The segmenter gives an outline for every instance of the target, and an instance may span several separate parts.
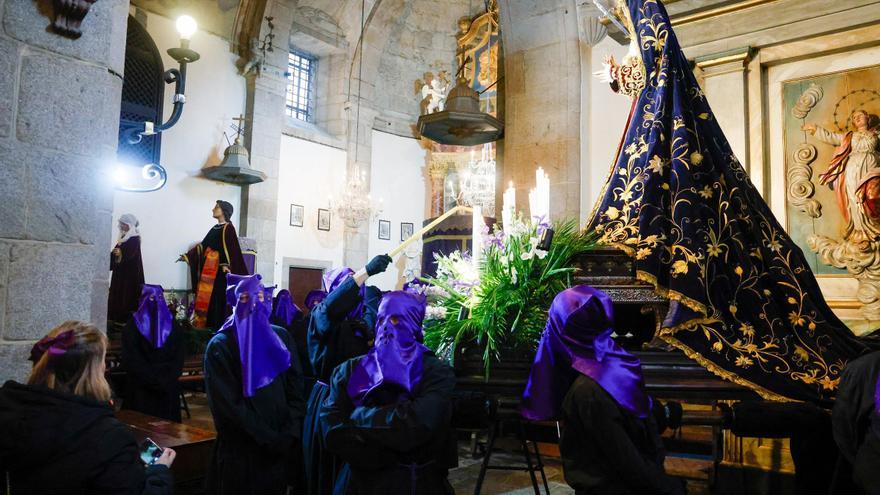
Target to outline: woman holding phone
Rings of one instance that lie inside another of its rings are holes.
[[[172,477],[169,469],[176,454],[172,449],[164,449],[155,462],[146,465],[141,458],[141,449],[126,426],[115,419],[110,402],[110,387],[104,377],[104,364],[107,341],[105,335],[92,325],[69,320],[52,330],[32,348],[30,359],[34,364],[26,385],[8,380],[0,390],[0,494],[31,494],[58,493],[86,495],[125,494],[163,495],[172,493]]]

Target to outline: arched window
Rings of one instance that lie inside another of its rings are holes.
[[[163,78],[164,69],[160,53],[144,26],[133,17],[129,15],[126,45],[124,73],[120,119],[137,122],[162,122],[162,116],[165,85]],[[151,163],[160,163],[161,134],[146,136],[137,144],[131,144],[123,135],[121,126],[117,152],[117,157],[120,162],[136,166],[140,166]]]

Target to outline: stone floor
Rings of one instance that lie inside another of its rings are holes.
[[[534,493],[529,474],[524,471],[488,471],[480,495],[530,495]],[[480,469],[482,457],[474,458],[471,454],[470,442],[462,441],[459,446],[459,467],[450,471],[449,480],[458,495],[468,495],[474,492]],[[711,494],[705,482],[707,466],[705,462],[676,458],[669,458],[666,467],[668,472],[687,478],[689,495],[707,495]],[[192,418],[184,418],[184,423],[201,428],[213,429],[213,423],[204,393],[186,395]],[[574,491],[564,481],[560,460],[556,457],[543,456],[550,493],[556,495],[573,495]],[[511,465],[525,465],[521,450],[516,449],[514,442],[499,442],[500,449],[492,456],[492,464]],[[540,494],[544,494],[543,485]],[[537,481],[541,483],[540,474]]]

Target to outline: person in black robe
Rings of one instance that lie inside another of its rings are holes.
[[[302,364],[304,377],[306,382],[306,394],[308,394],[314,381],[314,376],[308,356],[307,335],[308,327],[302,310],[295,304],[289,291],[283,288],[277,295],[274,300],[271,320],[273,324],[283,327],[289,332],[295,343],[299,359]]]
[[[832,427],[834,439],[839,449],[840,454],[834,479],[834,493],[850,493],[854,495],[865,493],[875,494],[880,493],[880,433],[880,421],[877,416],[880,380],[880,352],[873,352],[850,362],[843,371],[836,401],[832,411]],[[852,483],[858,481],[865,491],[863,492]],[[871,492],[868,486],[872,486],[875,491]],[[873,464],[869,459],[874,456]]]
[[[207,233],[202,242],[193,247],[185,254],[181,255],[178,261],[186,262],[189,266],[192,289],[196,296],[194,306],[193,325],[198,328],[208,328],[215,330],[221,326],[229,314],[225,293],[227,286],[226,274],[244,275],[248,273],[236,231],[230,220],[233,213],[233,206],[226,201],[218,200],[211,213],[218,223]]]
[[[864,491],[868,495],[880,495],[880,386],[876,393],[875,406],[871,416],[871,424],[864,441],[857,451],[853,468],[853,479]]]
[[[454,371],[421,343],[425,304],[424,296],[399,291],[384,295],[377,316],[376,345],[364,356],[352,359],[337,367],[333,375],[330,395],[322,405],[321,418],[327,448],[346,462],[334,488],[334,495],[402,494],[445,495],[455,493],[447,480],[448,469],[458,464],[454,432],[450,426],[452,397],[456,382]]]
[[[122,332],[122,364],[126,374],[126,382],[121,407],[176,422],[181,422],[180,399],[181,390],[178,380],[182,371],[186,348],[183,334],[177,323],[173,318],[165,300],[163,288],[158,285],[145,284],[138,309],[132,316]]]
[[[112,273],[108,296],[108,320],[123,323],[127,321],[129,317],[137,308],[142,286],[145,280],[141,252],[141,240],[139,232],[139,221],[132,214],[123,214],[119,220],[120,238],[111,253],[110,269]]]
[[[660,435],[667,424],[668,411],[681,409],[662,405],[647,394],[639,360],[612,339],[612,301],[605,292],[583,285],[564,290],[554,299],[523,397],[521,413],[528,420],[562,419],[565,426],[559,443],[566,482],[580,495],[675,495],[685,493],[685,482],[665,474],[664,469],[665,453]]]
[[[304,409],[301,372],[292,340],[285,329],[269,324],[269,311],[262,301],[263,293],[259,275],[249,276],[229,275],[230,293],[236,302],[233,314],[208,344],[205,356],[205,385],[217,436],[207,480],[207,492],[211,495],[284,495],[300,460],[300,442]]]
[[[323,281],[328,296],[311,311],[308,335],[308,347],[310,360],[316,377],[316,382],[309,396],[303,432],[303,452],[309,495],[325,495],[331,493],[341,467],[341,462],[337,457],[326,451],[320,423],[320,407],[330,393],[329,382],[334,369],[340,364],[351,358],[362,355],[369,350],[378,303],[379,293],[375,288],[368,288],[364,285],[368,277],[385,271],[392,260],[388,255],[380,255],[375,257],[362,269],[356,273],[348,268],[339,268],[325,274]]]

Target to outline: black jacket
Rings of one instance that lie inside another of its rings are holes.
[[[116,419],[109,405],[85,398],[40,387],[24,385],[8,380],[0,390],[0,477],[4,478],[0,486],[0,494],[5,495],[7,473],[11,483],[11,493],[15,495],[111,495],[147,494],[156,495],[172,493],[172,477],[167,467],[160,465],[145,467],[139,456],[139,447],[127,427]]]

